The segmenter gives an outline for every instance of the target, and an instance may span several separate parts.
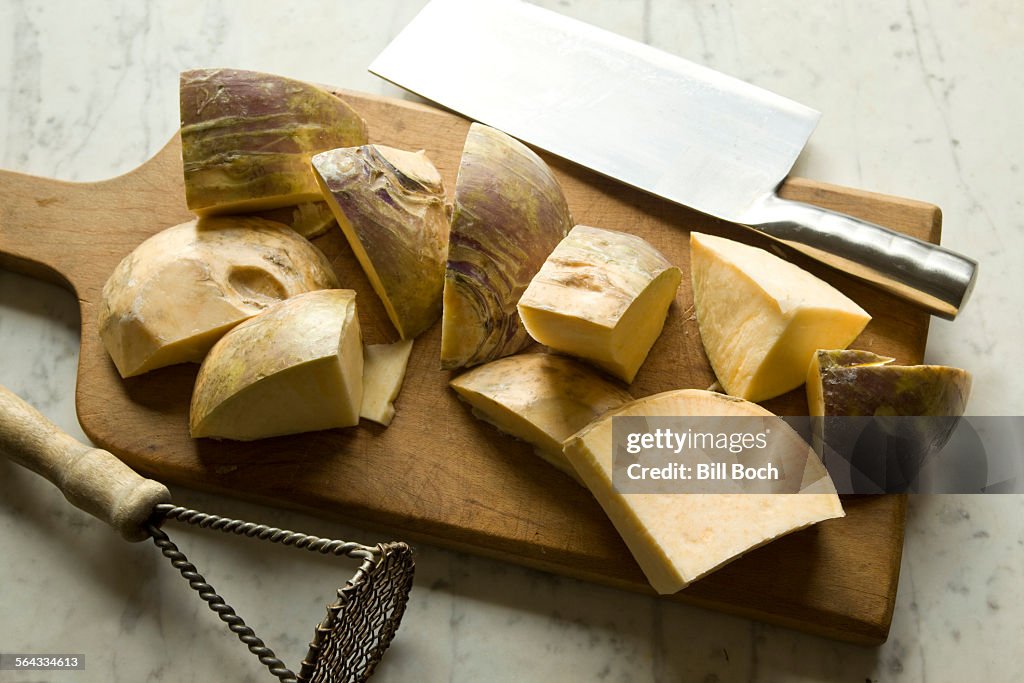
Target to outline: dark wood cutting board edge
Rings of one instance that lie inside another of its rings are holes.
[[[448,375],[437,370],[438,325],[418,339],[394,424],[387,431],[374,425],[243,444],[188,440],[184,416],[196,366],[169,367],[125,382],[118,378],[95,333],[95,304],[104,281],[118,261],[152,232],[188,219],[181,182],[179,142],[176,137],[149,161],[121,177],[82,185],[0,171],[0,266],[64,284],[80,298],[83,330],[76,405],[84,432],[97,444],[114,452],[138,471],[168,483],[302,511],[382,531],[399,538],[460,550],[648,594],[652,592],[619,538],[589,495],[531,454],[528,448],[475,421],[444,386]],[[847,641],[873,645],[885,641],[892,617],[903,541],[906,500],[902,495],[844,499],[847,516],[783,538],[753,552],[669,598]],[[562,182],[577,221],[643,235],[687,272],[686,229],[698,229],[765,246],[743,229],[678,207],[611,181],[563,160],[544,155]],[[413,149],[426,148],[452,191],[467,120],[423,105],[340,90],[367,120],[372,141]],[[913,364],[923,358],[929,316],[889,296],[795,255],[794,260],[838,286],[875,316],[856,344]],[[706,387],[713,381],[692,318],[687,276],[662,335],[631,390],[637,397],[677,387]],[[853,214],[938,243],[942,216],[934,205],[792,178],[782,189],[781,195]],[[394,333],[340,233],[315,241],[332,260],[344,284],[359,291],[360,317],[368,343],[394,339]],[[801,391],[765,403],[773,412],[796,414],[807,411]]]

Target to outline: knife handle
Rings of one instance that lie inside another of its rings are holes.
[[[43,476],[58,487],[69,502],[111,526],[128,541],[138,541],[150,537],[145,527],[156,504],[169,502],[171,497],[167,488],[158,482],[141,477],[108,451],[87,446],[64,432],[14,393],[0,385],[0,452],[15,462]]]
[[[743,224],[816,260],[861,279],[926,309],[933,314],[952,321],[967,300],[976,281],[978,262],[940,246],[922,241],[878,225],[804,203],[780,198],[773,194],[761,200],[744,217]]]

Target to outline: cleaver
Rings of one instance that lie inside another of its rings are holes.
[[[821,116],[819,112],[765,90],[646,45],[518,0],[432,0],[371,64],[369,71],[403,88],[542,149],[630,185],[707,214],[748,227],[821,262],[869,282],[945,318],[953,320],[969,296],[977,273],[977,262],[949,250],[852,217],[781,198],[776,194]]]

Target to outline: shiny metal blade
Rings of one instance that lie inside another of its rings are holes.
[[[404,88],[550,152],[647,191],[720,218],[737,221],[785,178],[817,123],[820,113],[770,92],[648,46],[518,0],[433,0],[373,62],[370,71]]]

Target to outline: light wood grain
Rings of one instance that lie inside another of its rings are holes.
[[[140,476],[109,452],[85,445],[61,430],[34,408],[5,387],[0,386],[0,454],[46,478],[58,488],[69,502],[111,526],[127,540],[135,542],[148,539],[150,535],[145,525],[153,516],[155,505],[170,502],[170,493],[163,484]]]
[[[77,391],[77,411],[86,435],[142,473],[165,482],[300,510],[371,527],[404,540],[427,542],[646,593],[652,593],[620,538],[588,493],[532,454],[529,448],[476,421],[446,386],[450,374],[438,370],[439,324],[417,340],[393,425],[386,430],[375,425],[242,444],[188,439],[187,409],[196,366],[171,367],[122,381],[102,348],[96,326],[96,302],[103,283],[120,259],[152,233],[190,218],[184,202],[177,137],[151,160],[125,176],[97,183],[75,184],[0,172],[0,265],[67,284],[81,301],[82,345]],[[903,541],[905,497],[883,496],[845,499],[847,518],[829,521],[762,547],[670,598],[859,643],[879,643],[886,638],[892,614]],[[684,270],[684,279],[662,335],[630,390],[637,397],[668,389],[709,386],[713,380],[692,313],[687,242],[689,230],[700,230],[758,244],[757,238],[739,228],[635,191],[562,160],[546,157],[560,179],[577,222],[632,232],[647,239]],[[426,149],[452,191],[468,122],[458,116],[420,105],[353,93],[343,93],[369,123],[371,140],[409,149]],[[797,256],[794,260],[844,290],[875,317],[855,345],[909,363],[922,360],[929,317],[897,299]],[[932,205],[793,179],[783,187],[782,196],[841,210],[936,243],[940,237],[940,212]],[[335,266],[343,286],[356,288],[365,338],[371,344],[397,338],[383,309],[338,230],[315,240]],[[778,414],[807,414],[802,390],[766,402]]]

